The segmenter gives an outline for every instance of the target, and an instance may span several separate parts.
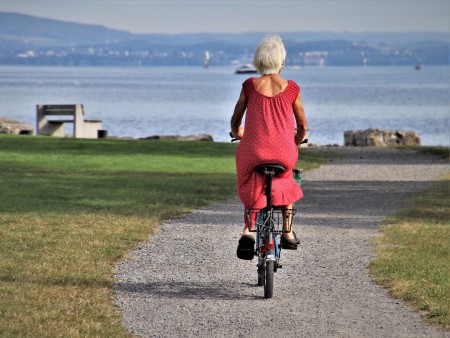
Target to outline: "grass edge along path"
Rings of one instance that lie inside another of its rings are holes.
[[[222,201],[235,195],[235,144],[204,142],[115,140],[84,140],[0,135],[0,336],[41,337],[101,336],[106,337],[128,337],[128,333],[122,324],[122,317],[114,302],[113,280],[115,263],[124,257],[127,251],[147,238],[164,221],[203,206]],[[299,166],[307,170],[320,165],[323,161],[307,150],[301,150]]]
[[[391,295],[401,299],[412,305],[415,310],[423,312],[426,321],[437,325],[446,330],[450,330],[450,268],[448,261],[450,254],[450,172],[442,176],[434,187],[419,193],[408,199],[406,206],[394,216],[386,220],[386,225],[382,227],[380,236],[375,239],[377,257],[369,265],[369,270],[376,282],[388,288]],[[427,154],[437,155],[449,159],[449,147],[425,147],[417,150]]]

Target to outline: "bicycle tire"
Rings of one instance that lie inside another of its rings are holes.
[[[261,275],[263,274],[259,275],[258,276],[258,284],[256,285],[261,286],[265,286],[265,280],[264,276]]]
[[[265,274],[264,265],[259,263],[258,266],[258,286],[261,286],[265,287]]]
[[[264,293],[264,297],[267,298],[272,298],[273,296],[274,273],[274,266],[275,262],[273,261],[268,261],[266,262],[265,273],[265,278]]]

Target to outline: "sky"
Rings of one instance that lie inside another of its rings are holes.
[[[152,0],[0,0],[0,11],[19,13],[73,22],[102,25],[111,28],[136,33],[175,33],[222,32],[234,33],[254,31],[269,32],[308,31],[357,32],[375,31],[379,32],[392,31],[396,32],[425,31],[450,32],[450,0],[277,0],[166,0],[162,1]]]

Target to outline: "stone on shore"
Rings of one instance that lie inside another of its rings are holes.
[[[208,134],[199,134],[197,135],[190,135],[186,136],[174,135],[155,135],[144,138],[141,138],[141,140],[169,140],[190,141],[210,141],[210,142],[214,141],[212,136]]]
[[[34,133],[34,129],[32,125],[30,124],[15,120],[0,117],[0,134],[16,134],[16,135],[20,134],[31,135]]]
[[[373,146],[377,147],[392,146],[421,145],[421,141],[419,136],[416,132],[412,131],[390,130],[381,130],[373,128],[365,130],[352,130],[344,132],[344,146],[356,146],[358,147]]]

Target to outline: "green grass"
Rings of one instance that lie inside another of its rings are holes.
[[[121,316],[113,301],[113,264],[124,257],[127,251],[156,230],[163,220],[178,216],[201,206],[221,201],[235,195],[235,144],[203,142],[116,140],[84,140],[18,136],[0,136],[0,336],[65,336],[90,336],[125,337],[129,335],[121,324]],[[308,150],[302,150],[300,166],[306,170],[319,166],[323,161]]]
[[[392,295],[408,302],[416,309],[425,312],[426,321],[437,324],[446,330],[450,329],[450,187],[450,174],[446,174],[435,187],[410,198],[406,207],[395,216],[388,220],[388,224],[382,229],[382,236],[377,239],[378,258],[370,263],[370,270],[376,281],[389,288]],[[425,153],[440,154],[448,159],[448,147],[445,151],[424,149]]]
[[[425,154],[428,154],[438,156],[444,158],[449,159],[450,152],[450,148],[449,147],[439,146],[425,146],[421,147],[414,147],[412,148]]]

